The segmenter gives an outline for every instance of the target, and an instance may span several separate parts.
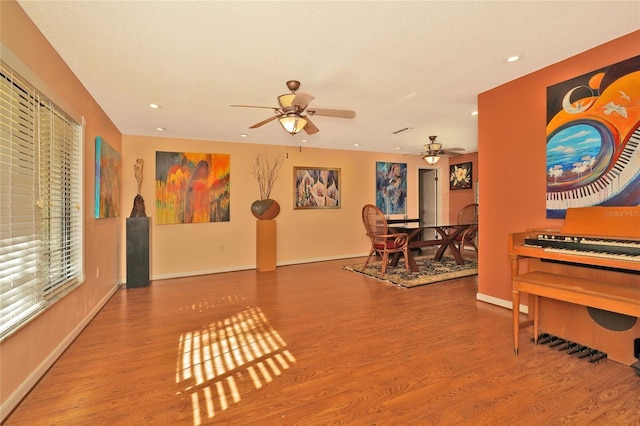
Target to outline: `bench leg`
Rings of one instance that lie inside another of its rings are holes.
[[[519,349],[519,328],[520,330],[519,317],[520,293],[518,290],[512,290],[513,312],[513,340],[514,352],[517,356]]]

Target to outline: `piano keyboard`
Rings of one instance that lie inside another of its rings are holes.
[[[546,206],[548,210],[563,210],[572,207],[582,207],[599,205],[610,198],[628,185],[640,172],[640,127],[634,131],[617,161],[611,169],[593,182],[585,186],[567,191],[549,192],[546,195]]]
[[[640,241],[632,240],[606,239],[548,234],[540,234],[535,238],[529,238],[525,239],[525,246],[542,248],[543,251],[585,256],[597,257],[637,262],[640,262]]]
[[[550,247],[546,247],[542,250],[546,252],[551,252],[576,255],[581,256],[595,257],[620,260],[630,261],[635,262],[640,262],[640,254],[632,255],[634,254],[625,254],[605,252],[584,250]]]

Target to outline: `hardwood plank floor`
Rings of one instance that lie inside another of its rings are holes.
[[[120,289],[6,421],[5,425],[64,425],[219,424],[266,425],[385,424],[472,425],[588,424],[626,425],[640,424],[640,379],[632,368],[606,359],[594,364],[529,342],[530,331],[522,331],[520,355],[512,354],[511,311],[475,300],[478,277],[469,277],[405,290],[343,269],[343,265],[358,262],[360,258],[282,267],[273,272],[244,271],[153,282],[149,288]]]

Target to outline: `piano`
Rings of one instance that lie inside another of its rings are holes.
[[[640,206],[628,207],[598,207],[568,208],[562,229],[532,229],[525,232],[513,233],[509,236],[509,256],[511,263],[513,310],[513,338],[514,352],[518,355],[520,329],[533,325],[534,343],[542,333],[597,349],[610,359],[634,367],[640,375],[639,349],[640,345],[640,246]],[[522,292],[528,294],[529,318],[525,321],[520,320],[520,301]]]

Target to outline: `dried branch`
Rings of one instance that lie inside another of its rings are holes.
[[[264,200],[269,198],[273,185],[278,177],[279,176],[279,172],[284,160],[284,156],[281,154],[276,157],[273,164],[269,164],[268,158],[266,153],[260,153],[255,157],[255,161],[250,172],[258,181],[261,199]]]

